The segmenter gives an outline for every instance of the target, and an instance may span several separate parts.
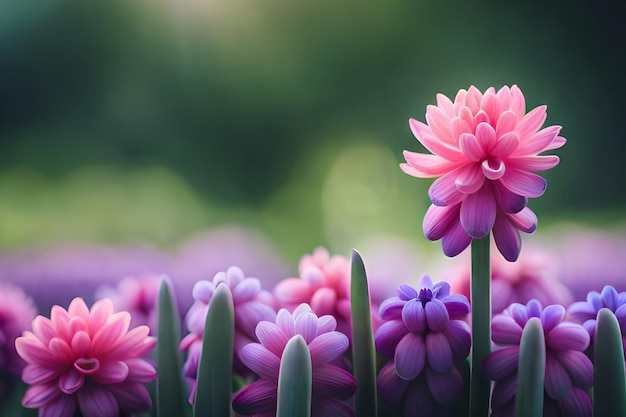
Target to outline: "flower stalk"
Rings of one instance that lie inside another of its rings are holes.
[[[593,416],[626,416],[626,387],[624,371],[624,357],[621,332],[618,321],[614,313],[607,308],[603,308],[598,311],[595,335],[594,364]]]
[[[312,365],[310,353],[306,342],[301,335],[296,335],[289,340],[286,346],[281,360],[278,380],[277,399],[277,412],[276,417],[310,417],[311,413],[312,391]]]
[[[472,341],[470,387],[470,417],[487,417],[489,410],[489,406],[491,381],[483,375],[482,370],[483,361],[491,351],[491,306],[490,283],[491,274],[490,269],[490,234],[483,238],[472,240],[471,247],[472,264],[471,269],[471,290],[472,320]]]
[[[530,417],[541,416],[543,413],[544,389],[544,381],[546,361],[546,351],[544,331],[541,322],[540,318],[532,317],[527,323],[523,330],[520,345],[520,349],[518,381],[518,385],[515,403],[515,417]]]

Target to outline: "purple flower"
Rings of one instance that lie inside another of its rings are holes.
[[[272,306],[272,297],[268,292],[261,290],[261,282],[256,278],[246,277],[241,269],[237,267],[231,267],[225,272],[219,272],[214,276],[213,281],[198,281],[193,288],[194,303],[189,310],[185,320],[190,333],[180,342],[180,350],[189,350],[188,358],[184,366],[184,373],[193,388],[189,398],[191,402],[194,398],[198,364],[201,351],[202,339],[206,317],[215,288],[220,284],[229,286],[233,297],[235,325],[234,360],[234,370],[239,373],[246,373],[247,369],[242,363],[238,354],[240,349],[247,344],[256,340],[255,332],[256,324],[263,320],[274,321],[276,314]]]
[[[567,313],[569,319],[582,325],[587,330],[592,341],[592,343],[595,335],[596,321],[597,313],[603,308],[608,308],[614,313],[618,320],[622,335],[622,342],[626,344],[626,292],[618,293],[613,286],[607,285],[602,289],[601,293],[594,291],[589,292],[587,296],[587,301],[583,301],[574,303],[568,308]]]
[[[260,343],[252,343],[245,346],[240,353],[241,360],[261,378],[255,381],[235,394],[232,404],[234,411],[240,415],[263,417],[275,416],[277,403],[277,389],[280,361],[287,342],[295,335],[300,334],[306,341],[310,350],[312,366],[312,417],[343,416],[354,416],[354,410],[344,401],[353,396],[356,390],[356,382],[350,373],[330,363],[339,358],[349,346],[348,338],[341,332],[335,331],[337,323],[332,315],[317,316],[307,304],[301,304],[291,314],[285,309],[279,310],[275,322],[263,321],[256,326],[256,334]]]
[[[582,326],[564,320],[565,308],[559,305],[551,305],[543,309],[541,303],[536,300],[531,300],[525,305],[514,303],[501,314],[495,316],[492,321],[492,338],[501,348],[492,352],[484,362],[483,370],[486,376],[495,381],[491,403],[494,416],[514,416],[514,404],[517,385],[517,375],[521,338],[523,329],[530,318],[535,317],[540,319],[543,327],[546,345],[545,391],[544,400],[544,417],[590,417],[592,404],[587,389],[593,385],[593,365],[584,352],[590,341],[588,333]]]
[[[385,401],[395,406],[404,403],[405,415],[411,415],[412,405],[418,397],[425,407],[433,410],[442,405],[451,406],[461,397],[463,388],[461,374],[459,368],[469,353],[471,342],[471,334],[468,324],[464,321],[470,310],[469,303],[464,295],[450,294],[450,285],[444,281],[433,284],[429,276],[424,274],[419,291],[406,284],[397,286],[396,292],[398,296],[385,300],[381,305],[379,313],[384,322],[376,332],[375,341],[378,352],[394,361],[382,369],[377,378],[380,396]]]

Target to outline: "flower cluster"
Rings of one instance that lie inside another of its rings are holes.
[[[501,348],[492,352],[484,363],[483,370],[486,376],[495,381],[491,402],[493,416],[514,416],[515,394],[517,387],[517,375],[522,332],[529,319],[535,317],[540,319],[544,331],[546,347],[545,390],[544,399],[544,416],[564,417],[569,416],[586,417],[591,415],[591,399],[587,391],[593,385],[593,365],[584,352],[590,344],[589,334],[582,326],[565,320],[565,308],[559,305],[550,305],[545,308],[536,300],[531,300],[525,305],[515,303],[492,319],[492,338]]]
[[[437,94],[437,106],[429,105],[426,114],[427,125],[411,118],[409,125],[414,136],[431,154],[404,151],[406,163],[400,165],[404,172],[415,177],[426,178],[439,177],[428,190],[432,203],[425,216],[423,225],[426,238],[430,240],[442,239],[443,251],[447,256],[456,256],[468,246],[472,238],[483,238],[492,231],[498,249],[507,260],[516,261],[521,247],[519,231],[530,233],[536,229],[537,218],[527,206],[527,199],[541,196],[546,188],[546,180],[534,173],[549,169],[557,165],[560,159],[555,155],[539,156],[543,152],[564,146],[565,139],[559,136],[561,126],[552,126],[539,130],[546,119],[546,106],[539,106],[526,114],[524,95],[516,85],[510,88],[506,86],[497,91],[492,87],[482,93],[475,87],[459,91],[453,102],[442,94]]]
[[[439,282],[433,285],[431,278],[425,274],[418,290],[408,285],[401,285],[396,288],[397,296],[384,301],[380,307],[380,315],[384,322],[377,331],[375,337],[376,348],[379,353],[394,361],[384,366],[378,377],[378,387],[381,398],[392,405],[397,406],[403,405],[405,416],[413,415],[417,402],[426,415],[432,415],[440,405],[453,406],[460,398],[463,391],[462,376],[460,370],[470,350],[471,338],[469,327],[465,320],[470,310],[468,301],[464,296],[450,294],[450,286],[445,282]]]

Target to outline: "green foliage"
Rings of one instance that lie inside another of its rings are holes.
[[[281,359],[278,382],[277,417],[309,417],[311,413],[312,389],[312,366],[310,352],[304,338],[300,335],[296,335],[290,339],[285,348]]]
[[[624,369],[624,361],[621,331],[616,317],[609,309],[603,308],[598,312],[597,317],[594,352],[594,378],[593,401],[593,412],[595,417],[609,416],[616,417],[626,417],[626,387]]]
[[[534,317],[529,320],[524,328],[520,344],[520,349],[518,381],[517,390],[515,401],[515,417],[532,417],[541,416],[543,412],[544,386],[544,381],[546,360],[545,339],[542,325],[540,319]]]

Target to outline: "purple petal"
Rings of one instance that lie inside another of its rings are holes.
[[[572,304],[568,307],[567,314],[569,319],[580,324],[584,323],[587,320],[596,318],[597,312],[588,302],[579,301]]]
[[[490,232],[494,224],[496,216],[496,202],[491,190],[491,186],[487,183],[478,191],[467,196],[461,204],[460,215],[460,222],[467,234],[474,238],[483,238]]]
[[[380,371],[377,377],[377,382],[378,394],[382,400],[392,405],[398,405],[402,402],[403,398],[411,383],[411,381],[399,378],[396,372],[396,368],[394,363],[387,363]]]
[[[463,359],[467,357],[470,351],[471,345],[471,331],[469,326],[466,322],[459,320],[451,320],[444,331],[444,333],[448,339],[450,346],[455,357],[459,359]]]
[[[236,413],[244,415],[251,415],[271,411],[276,409],[277,395],[277,382],[264,379],[259,379],[239,391],[233,396],[232,403],[232,408]]]
[[[554,304],[546,307],[542,312],[541,321],[544,332],[548,332],[551,330],[562,321],[565,315],[565,309],[563,306]]]
[[[128,380],[144,382],[148,382],[154,380],[157,374],[155,366],[147,360],[142,358],[134,358],[125,360],[125,362],[128,366],[129,370],[128,375]]]
[[[520,346],[510,346],[491,352],[487,357],[483,363],[483,373],[489,378],[493,380],[498,381],[505,379],[508,376],[517,371],[518,366]]]
[[[262,345],[277,356],[281,357],[288,340],[287,336],[276,324],[266,321],[262,321],[257,325],[255,333],[258,339]]]
[[[580,387],[591,387],[593,383],[593,373],[594,371],[592,362],[583,352],[575,351],[563,351],[558,353],[557,358],[563,367],[566,369],[574,384]]]
[[[550,397],[554,399],[562,399],[570,395],[572,387],[571,380],[566,370],[556,358],[554,354],[548,351],[546,357],[545,380],[545,390]]]
[[[473,238],[464,231],[459,219],[450,225],[442,239],[442,248],[445,255],[449,257],[455,257],[468,247],[472,239]],[[460,205],[458,205],[459,209],[460,211]]]
[[[608,285],[602,289],[601,296],[602,301],[605,307],[609,308],[614,313],[619,306],[618,294],[616,290],[612,286]]]
[[[558,404],[563,412],[563,415],[567,415],[569,417],[587,417],[592,415],[592,401],[590,395],[584,390],[573,386],[571,393],[567,398],[562,399]]]
[[[36,364],[29,364],[22,370],[22,379],[26,384],[33,385],[40,384],[44,384],[58,378],[58,370],[54,368],[47,367]]]
[[[495,196],[497,204],[502,210],[508,213],[517,213],[523,209],[527,204],[528,198],[512,192],[498,182],[497,181],[492,183],[493,192]]]
[[[91,376],[96,381],[103,384],[110,384],[121,383],[127,378],[129,371],[128,365],[122,361],[108,361],[103,363],[98,371]]]
[[[499,213],[496,217],[492,230],[496,245],[499,251],[508,262],[515,262],[519,256],[521,248],[521,239],[518,231],[509,220],[508,216],[503,213]]]
[[[346,403],[335,398],[329,398],[327,397],[325,398],[316,399],[312,404],[311,411],[311,416],[325,416],[348,417],[354,417],[355,415],[354,410]]]
[[[232,295],[234,304],[237,305],[249,301],[253,300],[258,294],[261,290],[261,283],[259,279],[255,278],[245,278],[240,282],[236,285],[232,291]]]
[[[400,378],[408,380],[414,379],[422,370],[425,363],[426,353],[425,344],[422,336],[412,333],[407,333],[399,343],[396,349],[395,358],[395,364],[397,373]]]
[[[258,301],[249,301],[251,302],[246,302],[239,305],[235,308],[235,323],[236,327],[249,337],[254,338],[256,326],[259,322],[263,321],[274,322],[276,317],[274,310],[270,307]]]
[[[284,334],[284,335],[287,340],[295,335],[294,326],[294,320],[292,315],[285,309],[280,309],[277,314],[275,323]],[[285,280],[281,281],[284,282]]]
[[[568,322],[562,322],[553,328],[546,336],[546,343],[550,348],[558,350],[573,350],[584,351],[588,346],[590,342],[590,337],[587,331],[581,326],[577,324]]]
[[[426,335],[426,352],[429,364],[435,372],[445,372],[449,371],[453,363],[453,358],[452,351],[447,336],[442,332],[431,332]]]
[[[333,331],[319,335],[309,344],[309,348],[311,355],[312,364],[315,366],[316,364],[327,363],[335,359],[345,352],[349,345],[348,339],[344,334],[337,331]]]
[[[318,318],[313,312],[307,312],[300,315],[295,319],[294,323],[294,327],[296,334],[302,335],[308,345],[317,335],[317,322]]]
[[[53,401],[47,403],[40,408],[39,415],[43,416],[66,417],[73,417],[75,413],[76,409],[76,400],[74,396],[68,395],[61,395]]]
[[[507,403],[513,399],[517,391],[517,373],[514,373],[502,380],[495,383],[493,388],[491,401],[491,405],[494,410],[503,408]]]
[[[427,302],[424,308],[425,310],[428,326],[431,330],[436,332],[444,330],[447,326],[449,322],[449,317],[448,312],[446,306],[439,300],[434,297],[431,301]]]
[[[439,403],[450,406],[455,404],[459,400],[463,393],[463,381],[459,372],[455,367],[451,367],[447,372],[437,372],[427,366],[426,375],[428,386],[433,396]]]
[[[442,300],[447,310],[450,319],[459,319],[464,318],[468,315],[470,311],[470,307],[469,303],[467,299],[464,295],[458,294],[452,294],[443,299]]]
[[[493,317],[491,325],[492,331],[492,338],[495,343],[502,344],[519,344],[520,342],[523,329],[512,317],[502,314]]]
[[[82,387],[85,379],[83,374],[73,369],[71,369],[64,373],[59,379],[59,388],[66,394],[72,394]]]
[[[388,358],[394,358],[396,347],[400,341],[408,332],[402,320],[393,320],[384,323],[377,329],[375,336],[375,341],[376,349],[379,353]]]
[[[514,194],[518,194],[530,198],[536,198],[541,196],[545,192],[547,183],[544,178],[534,173],[509,167],[500,179],[501,184]]]
[[[195,283],[192,290],[193,300],[202,301],[206,304],[208,304],[212,297],[215,287],[213,283],[205,280],[202,280]]]
[[[532,300],[528,301],[526,306],[528,313],[528,318],[532,317],[541,318],[541,316],[543,309],[542,305],[539,301],[535,299],[530,299]]]
[[[380,304],[379,311],[379,315],[381,319],[386,320],[390,320],[397,319],[401,318],[402,314],[402,310],[407,301],[402,300],[397,297],[392,297],[387,299],[386,299]]]
[[[110,390],[97,387],[86,387],[83,389],[79,390],[76,394],[80,411],[84,417],[118,417],[120,413],[117,401]]]
[[[432,291],[434,296],[439,299],[443,301],[449,297],[450,295],[450,285],[448,282],[444,281],[440,281],[438,282],[432,286]],[[423,276],[427,278],[428,275]]]
[[[404,301],[408,301],[417,297],[417,291],[411,286],[407,284],[401,284],[396,287],[396,292],[399,298]]]
[[[433,204],[439,206],[452,206],[460,203],[465,196],[466,195],[459,191],[456,185],[456,181],[459,170],[458,168],[453,170],[439,178],[431,185],[428,191],[429,196]]]
[[[312,375],[312,396],[333,397],[343,400],[350,398],[356,392],[356,382],[353,376],[348,372],[336,366],[326,364],[322,364],[313,368]]]
[[[423,220],[423,229],[425,237],[429,240],[434,241],[438,240],[444,237],[450,227],[455,221],[458,222],[459,211],[460,205],[448,207],[441,207],[433,204],[428,209]]]
[[[239,355],[242,362],[256,374],[270,378],[278,378],[278,374],[280,366],[280,358],[262,345],[257,343],[251,343],[246,345],[240,350]]]
[[[149,392],[144,385],[138,382],[124,382],[124,383],[112,385],[109,388],[113,394],[122,410],[132,413],[136,413],[148,411],[152,408],[152,403]]]
[[[437,410],[439,406],[433,397],[426,382],[426,378],[424,377],[413,381],[412,382],[405,397],[402,409],[403,409],[403,416],[415,416],[418,409],[420,414],[422,416],[434,417],[437,416]]]
[[[419,333],[423,332],[426,328],[426,313],[422,304],[422,302],[414,298],[408,301],[404,306],[402,310],[402,319],[407,329],[412,332]]]
[[[518,303],[511,304],[509,312],[518,325],[523,328],[527,322],[529,318],[528,312],[526,306],[522,304]]]

